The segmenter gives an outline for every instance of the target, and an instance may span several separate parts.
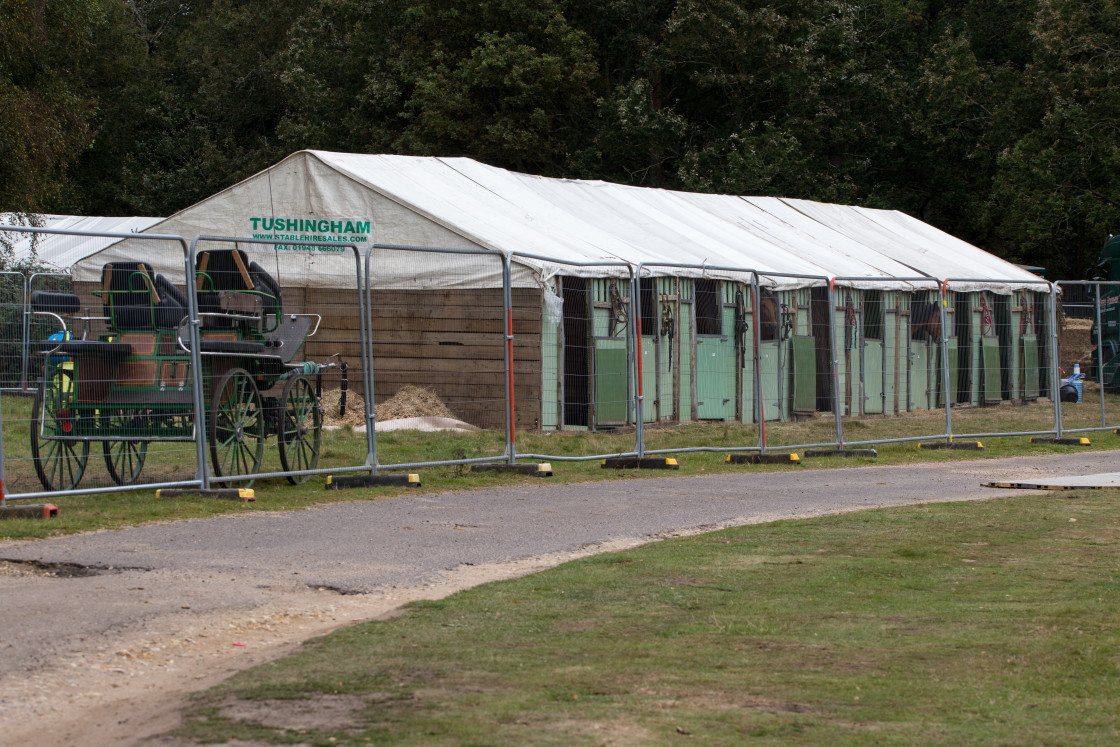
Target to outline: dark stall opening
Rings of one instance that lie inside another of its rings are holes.
[[[590,425],[591,381],[591,309],[590,282],[583,278],[566,276],[562,278],[563,318],[563,356],[564,360],[563,381],[563,424],[570,426],[586,426]]]
[[[966,404],[971,401],[972,345],[972,315],[969,293],[956,293],[954,301],[954,318],[953,322],[955,334],[958,342],[957,353],[958,358],[957,387],[956,404]]]
[[[829,292],[827,287],[812,287],[810,291],[810,319],[815,348],[816,370],[816,409],[820,412],[831,412],[833,408],[833,394],[830,316]]]

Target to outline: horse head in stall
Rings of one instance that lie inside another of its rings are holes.
[[[911,301],[910,309],[911,339],[924,340],[935,343],[940,343],[942,336],[941,317],[936,303]]]
[[[772,289],[760,288],[759,315],[759,332],[762,340],[778,340],[779,328],[779,307],[776,293]]]

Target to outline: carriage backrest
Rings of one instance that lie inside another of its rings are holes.
[[[276,319],[280,312],[280,289],[274,279],[256,262],[249,262],[245,252],[238,249],[228,250],[212,250],[199,253],[196,264],[196,286],[200,312],[206,314],[219,314],[227,312],[244,312],[259,303],[260,314],[266,319]],[[222,326],[220,321],[203,319],[204,326]],[[236,300],[239,295],[244,295],[244,300],[253,304],[240,303]]]
[[[154,273],[150,266],[142,262],[115,262],[104,265],[102,270],[101,293],[104,315],[109,319],[109,326],[117,330],[138,330],[171,329],[177,326],[187,313],[187,305],[182,293],[163,277]]]

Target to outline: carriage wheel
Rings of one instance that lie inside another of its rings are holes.
[[[214,389],[209,418],[209,437],[212,463],[215,477],[249,475],[258,472],[262,460],[265,437],[265,415],[260,394],[250,374],[243,369],[235,368],[226,373]],[[250,481],[238,481],[238,485],[248,487],[252,485]]]
[[[71,373],[61,368],[54,368],[40,384],[33,405],[30,435],[32,455],[36,472],[46,491],[70,490],[77,486],[83,474],[88,460],[89,441],[66,441],[55,438],[72,434],[76,426],[72,418],[73,390]]]
[[[321,442],[322,410],[310,381],[304,375],[287,380],[282,393],[282,407],[279,431],[279,446],[281,463],[285,471],[311,470],[316,468],[319,459]],[[291,484],[298,484],[307,480],[309,475],[290,476],[286,477]]]
[[[126,440],[110,441],[102,441],[105,463],[110,476],[117,485],[131,484],[139,478],[147,454],[148,442],[139,440]],[[120,410],[108,416],[107,428],[110,432],[124,434],[133,433],[140,434],[143,424],[138,411],[130,410]]]

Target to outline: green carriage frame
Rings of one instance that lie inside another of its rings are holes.
[[[79,316],[80,300],[75,294],[32,292],[31,313],[53,317],[63,326],[60,334],[43,345],[43,375],[35,396],[30,434],[32,458],[38,478],[47,491],[75,490],[87,469],[91,444],[100,442],[108,475],[119,486],[138,482],[152,442],[192,442],[197,440],[187,299],[177,288],[143,262],[118,262],[103,266],[101,288],[93,293],[102,301],[103,316]],[[318,373],[335,365],[293,361],[322,319],[316,314],[284,314],[279,286],[269,274],[238,248],[199,252],[194,273],[205,409],[204,420],[213,474],[218,482],[252,484],[250,476],[259,473],[267,438],[276,435],[282,469],[292,484],[302,483],[317,466],[321,448],[322,412]],[[103,321],[107,330],[94,339],[75,339],[71,326]]]

